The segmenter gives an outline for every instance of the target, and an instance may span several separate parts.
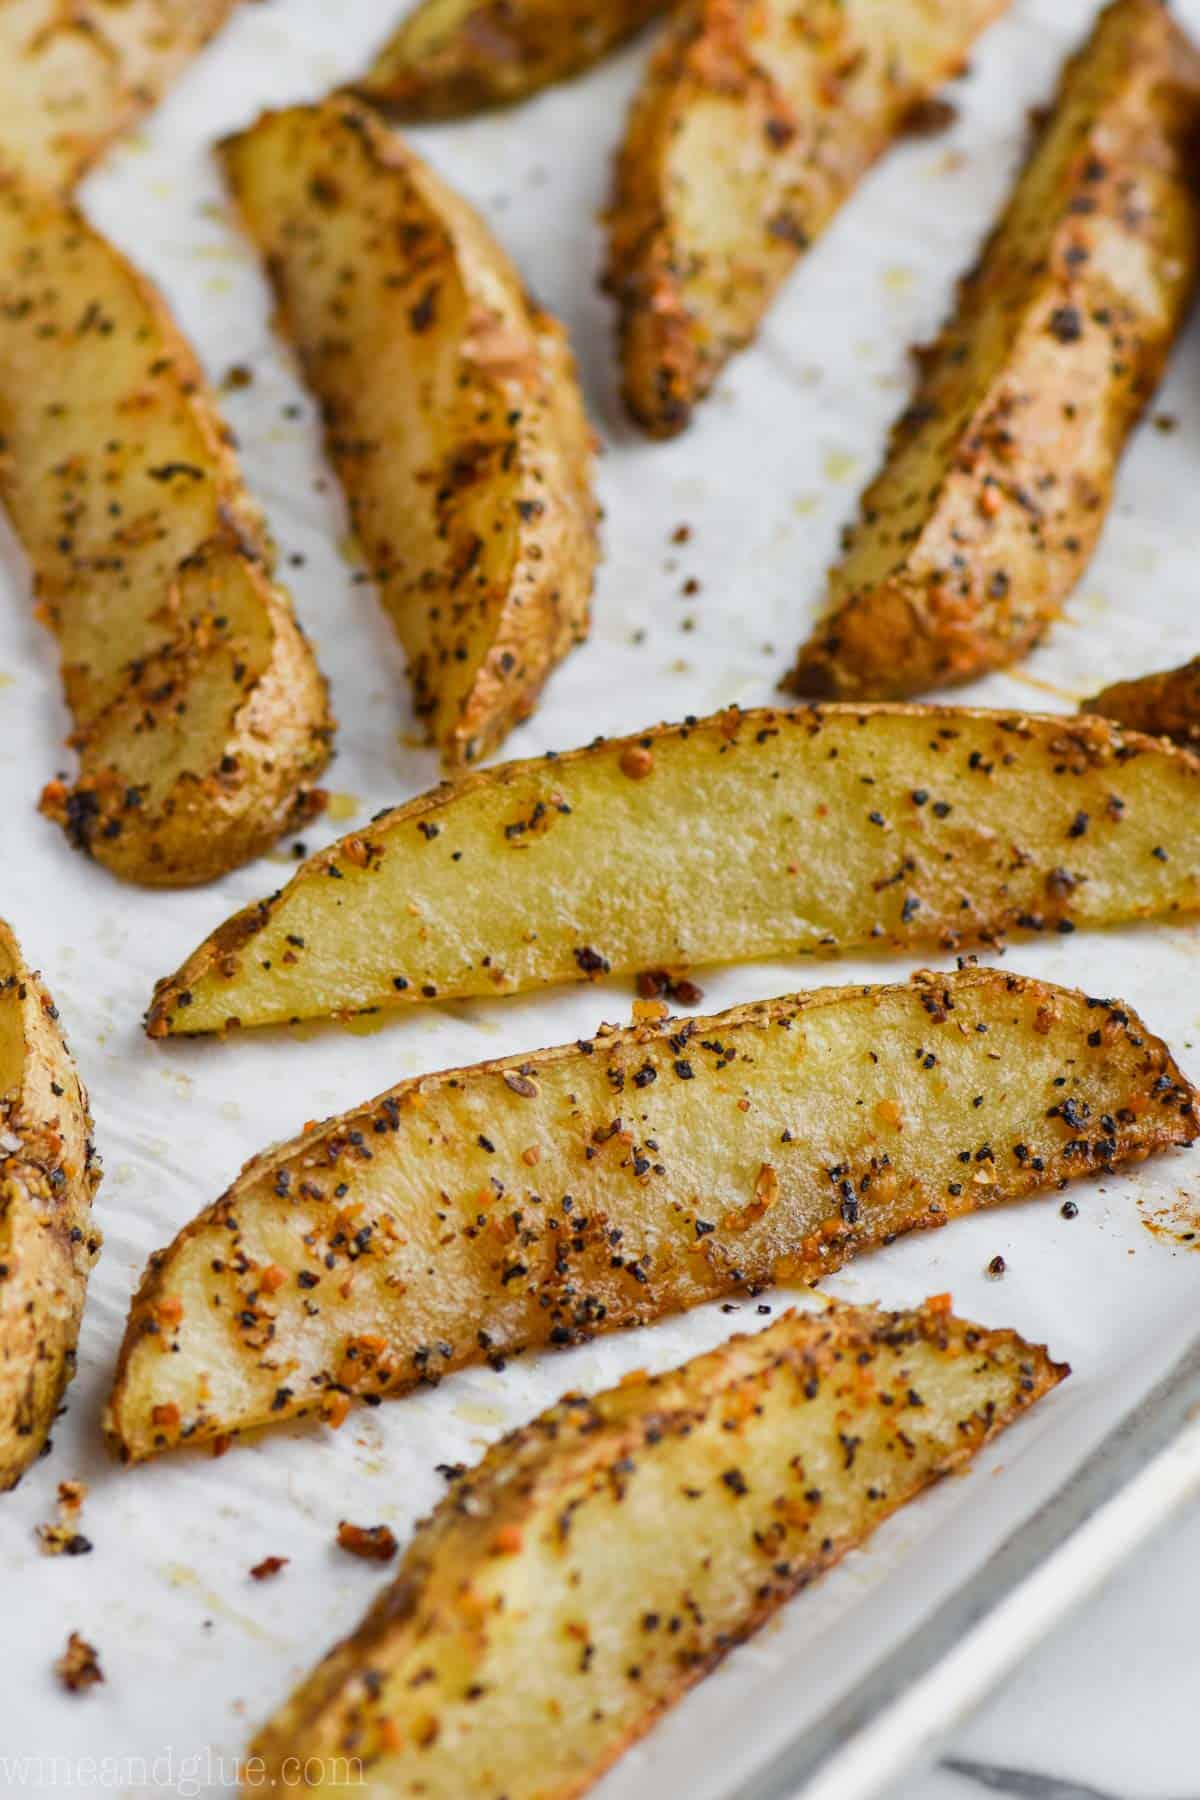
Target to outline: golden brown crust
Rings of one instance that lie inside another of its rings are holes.
[[[250,233],[265,256],[280,302],[282,322],[323,405],[329,449],[346,492],[356,533],[407,654],[416,708],[451,769],[479,759],[531,710],[552,667],[585,636],[597,543],[591,480],[592,442],[563,329],[526,297],[513,267],[481,221],[368,106],[345,97],[269,115],[222,146],[226,173]]]
[[[5,0],[0,7],[0,158],[53,187],[70,188],[114,140],[148,111],[227,18],[238,0]]]
[[[1012,1332],[985,1330],[952,1317],[944,1297],[910,1314],[840,1307],[818,1316],[787,1315],[756,1338],[740,1337],[664,1376],[635,1375],[591,1400],[571,1395],[491,1449],[418,1529],[399,1574],[353,1634],[330,1652],[254,1741],[269,1780],[293,1757],[322,1769],[322,1792],[343,1791],[345,1757],[356,1759],[355,1776],[399,1799],[449,1800],[467,1791],[477,1800],[567,1800],[582,1793],[689,1688],[783,1604],[934,1480],[967,1464],[989,1440],[1069,1372]]]
[[[1200,748],[1200,661],[1200,656],[1179,668],[1112,684],[1081,705],[1081,711],[1100,715],[1151,735],[1164,736],[1187,748]]]
[[[893,0],[891,7],[827,0],[800,10],[786,0],[692,0],[675,11],[633,105],[616,167],[606,284],[617,300],[625,398],[632,415],[657,438],[678,434],[728,358],[752,339],[777,287],[918,104],[957,69],[974,37],[1004,6],[1007,0]]]
[[[0,492],[32,563],[39,615],[58,638],[80,769],[74,784],[57,778],[44,791],[42,807],[79,847],[125,878],[152,886],[206,881],[249,859],[320,808],[322,796],[312,785],[327,761],[332,730],[325,687],[284,592],[272,579],[270,548],[203,376],[157,291],[70,206],[8,172],[0,177]]]
[[[511,104],[590,67],[664,10],[663,0],[544,0],[423,0],[385,43],[356,91],[404,122],[463,117],[492,107]]]
[[[93,1147],[87,1097],[63,1037],[57,1011],[38,974],[29,969],[8,926],[0,920],[0,1491],[11,1488],[42,1451],[66,1386],[74,1374],[76,1345],[89,1272],[100,1248],[100,1232],[91,1220],[91,1204],[100,1180],[100,1166]]]
[[[788,686],[816,697],[892,698],[966,681],[1021,658],[1042,636],[1089,559],[1104,521],[1124,441],[1157,383],[1167,352],[1188,308],[1200,263],[1200,199],[1196,155],[1200,117],[1200,62],[1160,0],[1114,0],[1063,74],[1059,92],[1008,204],[977,265],[960,285],[956,312],[933,347],[921,353],[921,377],[914,399],[895,427],[883,470],[865,493],[847,553],[830,574],[829,610],[801,651]]]
[[[896,1237],[1192,1141],[1200,1128],[1196,1096],[1164,1045],[1125,1006],[993,969],[971,969],[892,987],[825,989],[701,1018],[602,1030],[594,1040],[415,1079],[254,1159],[228,1191],[150,1262],[132,1306],[106,1422],[109,1435],[127,1460],[315,1412],[337,1421],[352,1400],[399,1394],[460,1367],[534,1347],[571,1345],[772,1281],[810,1282]]]
[[[147,1021],[152,1037],[324,1017],[473,995],[499,996],[554,982],[803,953],[827,957],[858,948],[945,951],[1017,931],[1060,932],[1193,911],[1200,905],[1200,758],[1097,718],[1028,715],[963,708],[866,704],[725,713],[475,773],[395,808],[306,861],[283,890],[228,921],[157,987]]]

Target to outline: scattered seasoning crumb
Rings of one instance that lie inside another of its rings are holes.
[[[228,392],[243,390],[252,385],[253,379],[253,371],[245,364],[238,363],[230,366],[222,379],[221,386],[223,390]]]
[[[385,1563],[391,1561],[396,1555],[398,1548],[397,1540],[388,1526],[382,1524],[370,1527],[363,1527],[344,1520],[339,1522],[337,1533],[337,1542],[340,1547],[363,1560]]]
[[[259,1582],[269,1579],[279,1574],[282,1569],[287,1565],[290,1559],[276,1555],[269,1555],[249,1569],[249,1574],[252,1579]]]
[[[996,1254],[987,1265],[987,1274],[994,1279],[998,1279],[1004,1275],[1007,1267],[1005,1259],[1002,1255]]]
[[[64,1654],[54,1662],[54,1671],[62,1685],[70,1692],[82,1692],[105,1680],[96,1649],[77,1632],[71,1631]]]
[[[692,527],[686,523],[680,523],[671,534],[671,542],[678,544],[686,543],[692,536]]]
[[[83,1482],[67,1480],[58,1483],[58,1523],[45,1523],[36,1527],[36,1534],[43,1555],[52,1556],[62,1555],[77,1556],[90,1553],[94,1547],[91,1541],[76,1528],[88,1489]]]
[[[1164,435],[1168,435],[1178,430],[1179,422],[1177,416],[1169,413],[1162,412],[1155,415],[1154,422],[1155,428]]]
[[[652,969],[639,972],[636,977],[636,991],[643,1000],[664,997],[680,1005],[693,1006],[700,1004],[704,998],[704,990],[687,976],[674,976],[664,969]]]
[[[915,104],[906,115],[903,124],[904,136],[920,139],[928,139],[943,135],[958,119],[958,107],[946,98],[930,96]]]
[[[1066,1219],[1072,1219],[1076,1217],[1078,1213],[1078,1206],[1075,1201],[1068,1199],[1062,1205],[1060,1209],[1061,1216]]]

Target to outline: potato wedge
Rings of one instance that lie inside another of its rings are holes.
[[[596,510],[590,487],[592,442],[563,329],[526,297],[514,269],[481,220],[368,107],[344,97],[269,115],[222,146],[230,186],[274,280],[284,324],[325,413],[328,447],[347,495],[355,531],[407,654],[417,710],[450,768],[482,757],[531,709],[553,665],[585,636],[596,551]]]
[[[39,613],[57,636],[80,769],[74,785],[52,781],[42,804],[76,844],[122,877],[157,886],[207,881],[257,854],[320,807],[312,785],[327,760],[331,728],[323,683],[285,594],[273,581],[265,532],[249,502],[211,394],[157,291],[71,207],[12,173],[0,173],[0,494],[32,563]]]
[[[308,860],[280,893],[235,915],[157,988],[148,1017],[149,1034],[195,1033],[471,995],[494,995],[601,974],[890,945],[911,952],[991,939],[1008,929],[1061,931],[1195,909],[1200,901],[1200,759],[1100,720],[914,706],[826,707],[728,713],[561,755],[500,766],[406,803]]]
[[[1106,717],[1148,734],[1167,737],[1187,747],[1200,747],[1200,656],[1179,668],[1113,684],[1082,704],[1081,711]]]
[[[860,521],[829,581],[829,610],[801,651],[788,685],[803,695],[894,698],[968,680],[1021,658],[1044,633],[1089,560],[1103,525],[1123,444],[1153,389],[1189,305],[1200,264],[1200,189],[1193,150],[1200,126],[1200,60],[1159,0],[1116,0],[1101,15],[1087,44],[1067,65],[1054,106],[982,259],[961,285],[955,314],[923,361],[916,397],[895,427],[884,467],[863,496]]]
[[[0,920],[0,1492],[12,1488],[43,1449],[65,1388],[75,1372],[75,1352],[89,1274],[99,1250],[102,1235],[91,1219],[91,1204],[100,1181],[100,1166],[93,1147],[87,1097],[62,1034],[58,1014],[38,974],[30,970],[9,927]]]
[[[664,10],[665,0],[524,0],[422,0],[387,41],[356,90],[400,120],[419,121],[461,117],[495,106],[512,104],[590,67]]]
[[[237,0],[25,0],[0,0],[0,161],[9,162],[49,185],[69,188],[117,137],[153,106],[231,12]]]
[[[493,1447],[418,1528],[398,1575],[351,1636],[332,1649],[251,1745],[266,1781],[282,1783],[287,1767],[319,1770],[315,1792],[442,1800],[567,1800],[582,1793],[659,1715],[793,1595],[870,1535],[885,1518],[940,1477],[964,1469],[981,1447],[1070,1372],[1014,1333],[971,1325],[929,1304],[908,1314],[838,1306],[825,1315],[787,1315],[755,1337],[741,1336],[663,1376],[640,1374],[593,1399],[571,1395]]]
[[[777,288],[917,106],[959,68],[976,34],[1008,4],[1003,0],[821,0],[798,9],[790,0],[688,0],[676,9],[632,108],[616,167],[606,284],[617,302],[625,400],[634,418],[654,437],[678,435],[730,356],[751,342]]]
[[[412,1080],[250,1163],[231,1189],[152,1260],[131,1309],[106,1426],[126,1459],[315,1411],[338,1418],[351,1398],[399,1393],[465,1364],[649,1321],[747,1285],[812,1280],[898,1235],[1193,1140],[1200,1131],[1197,1097],[1165,1048],[1124,1006],[992,969],[968,969],[895,987],[824,989],[701,1019],[605,1030],[593,1041]]]

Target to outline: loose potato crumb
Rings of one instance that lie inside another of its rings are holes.
[[[341,1548],[361,1559],[383,1563],[391,1561],[396,1555],[398,1548],[397,1540],[388,1526],[382,1524],[370,1527],[363,1527],[344,1520],[338,1524],[337,1542]]]
[[[64,1654],[54,1663],[54,1671],[63,1687],[70,1692],[82,1692],[105,1681],[96,1649],[77,1632],[71,1631]]]

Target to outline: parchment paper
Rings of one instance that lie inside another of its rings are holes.
[[[474,1461],[489,1441],[569,1388],[597,1389],[633,1366],[665,1366],[763,1319],[753,1304],[446,1381],[439,1390],[354,1415],[341,1432],[288,1428],[219,1459],[183,1455],[125,1472],[106,1455],[97,1427],[132,1287],[145,1261],[263,1145],[419,1071],[570,1039],[630,1013],[630,983],[414,1011],[378,1027],[247,1034],[222,1043],[150,1045],[138,1027],[152,984],[229,911],[286,878],[287,851],[200,891],[154,895],[123,886],[75,854],[33,807],[67,730],[51,642],[32,619],[24,564],[9,540],[0,558],[0,785],[7,824],[0,907],[51,984],[91,1091],[106,1175],[97,1208],[107,1242],[91,1286],[78,1375],[48,1457],[0,1505],[0,1792],[216,1794],[234,1783],[234,1760],[257,1724],[390,1577],[332,1546],[338,1519],[390,1523],[402,1540],[444,1489],[435,1464]],[[951,91],[961,116],[947,135],[896,149],[796,273],[754,349],[735,361],[688,435],[669,446],[640,441],[617,408],[610,310],[596,288],[610,160],[647,44],[511,113],[414,135],[439,169],[481,206],[540,296],[568,322],[606,451],[599,471],[607,535],[591,643],[573,655],[509,750],[520,755],[735,702],[766,703],[820,602],[823,572],[908,388],[907,347],[934,331],[1006,188],[1034,105],[1093,11],[1091,0],[1016,0]],[[865,1260],[829,1284],[842,1295],[902,1304],[950,1288],[961,1312],[1021,1329],[1073,1363],[1075,1375],[971,1472],[907,1510],[707,1682],[604,1782],[603,1800],[714,1800],[908,1630],[1058,1483],[1195,1329],[1200,1259],[1144,1223],[1156,1209],[1185,1206],[1196,1159],[1181,1153],[1120,1178],[1074,1187],[1079,1217],[1063,1219],[1058,1196],[963,1221]],[[269,328],[265,287],[227,212],[205,145],[265,105],[314,96],[360,68],[396,10],[375,0],[275,0],[245,7],[151,122],[84,190],[89,213],[162,284],[215,379],[240,362],[255,378],[223,402],[343,720],[332,774],[337,816],[306,833],[310,847],[437,779],[432,754],[416,746],[401,660],[369,586],[353,579],[338,491],[321,458],[313,406]],[[1060,711],[1107,679],[1180,661],[1197,647],[1196,580],[1200,533],[1200,339],[1193,328],[1127,458],[1102,548],[1049,642],[1020,673],[979,684],[971,700]],[[1157,927],[1013,946],[1007,966],[1130,1000],[1196,1071],[1198,928]],[[904,978],[911,964],[893,960],[764,965],[702,973],[707,1010],[816,983]],[[88,1557],[43,1559],[32,1535],[64,1477],[86,1480]],[[62,1693],[50,1670],[72,1628],[97,1644],[107,1683],[80,1698]],[[247,1570],[269,1553],[290,1559],[278,1578],[256,1585]],[[998,1282],[982,1273],[997,1252],[1009,1268]],[[1181,8],[1200,29],[1200,0]]]

